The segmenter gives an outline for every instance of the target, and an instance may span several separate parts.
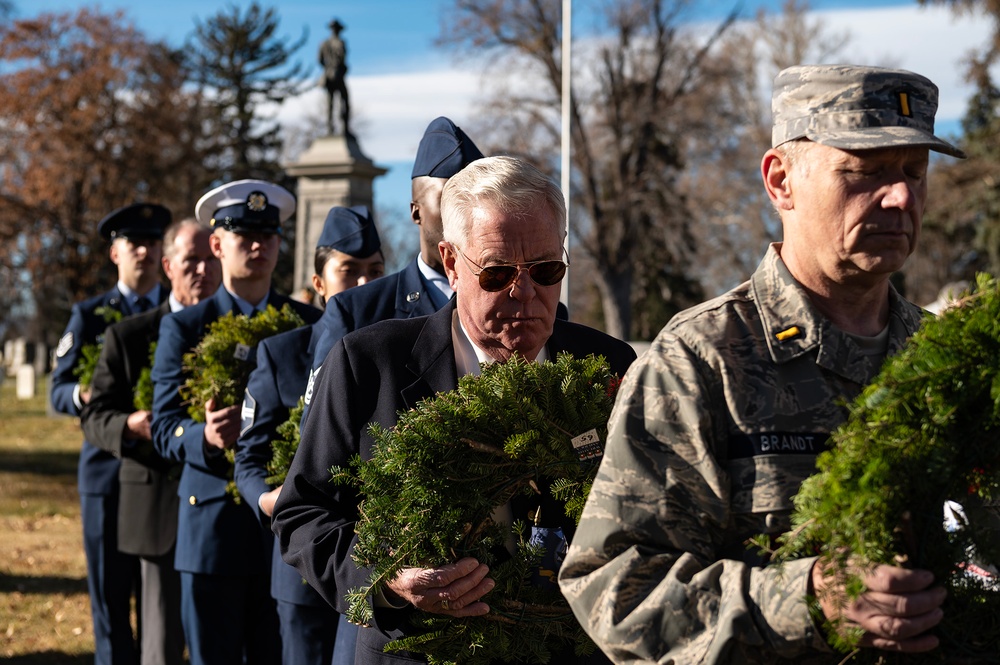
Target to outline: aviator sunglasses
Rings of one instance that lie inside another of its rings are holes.
[[[501,264],[486,266],[480,266],[465,255],[457,245],[451,244],[456,252],[469,264],[477,268],[478,272],[470,268],[478,278],[481,288],[488,292],[498,292],[506,289],[514,283],[521,269],[525,269],[534,283],[541,286],[551,286],[557,284],[564,276],[569,263],[558,260],[545,260],[515,264]]]

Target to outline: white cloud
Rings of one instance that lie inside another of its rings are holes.
[[[440,115],[446,115],[460,126],[470,124],[475,100],[482,95],[479,72],[451,69],[408,74],[395,74],[348,77],[348,82],[353,118],[352,127],[365,153],[376,162],[412,161],[421,137],[429,122]],[[279,116],[283,122],[292,122],[307,116],[320,116],[325,113],[325,93],[317,87],[286,103]]]
[[[910,70],[928,77],[940,88],[938,120],[944,122],[957,120],[964,114],[967,102],[974,89],[964,81],[964,62],[971,49],[985,46],[992,28],[990,21],[980,14],[957,16],[948,8],[938,6],[924,7],[914,5],[862,10],[834,10],[815,13],[832,32],[850,32],[850,40],[845,50],[845,57],[857,64],[892,66]]]
[[[941,121],[958,120],[963,114],[973,88],[964,81],[964,62],[970,50],[985,44],[991,31],[991,22],[980,14],[957,16],[946,7],[909,5],[874,9],[829,10],[815,13],[831,33],[849,32],[850,39],[842,59],[861,64],[896,66],[923,74],[939,85],[941,102],[938,116]],[[460,124],[473,113],[474,100],[483,94],[480,72],[455,68],[421,73],[350,78],[352,98],[368,125],[364,138],[365,148],[378,158],[393,161],[411,159],[425,124],[438,115],[447,115]],[[321,97],[316,89],[318,104]]]
[[[829,10],[814,13],[831,33],[849,32],[851,38],[839,60],[862,64],[892,66],[911,70],[929,77],[940,89],[939,123],[956,122],[963,114],[972,89],[963,79],[963,62],[971,49],[986,43],[990,30],[990,22],[980,15],[955,16],[948,8],[908,5],[873,9]],[[439,115],[447,115],[459,125],[472,125],[476,101],[485,97],[482,62],[468,61],[465,65],[408,73],[348,77],[355,131],[364,150],[376,163],[411,163],[426,124]],[[325,106],[324,92],[317,87],[286,104],[281,113],[282,121],[323,114]]]

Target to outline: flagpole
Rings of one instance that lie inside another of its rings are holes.
[[[560,184],[564,197],[567,216],[567,232],[565,242],[565,249],[569,254],[570,244],[568,229],[570,216],[571,168],[571,115],[570,111],[571,91],[572,0],[562,0],[562,50],[561,111],[561,151]],[[569,307],[569,271],[561,284],[561,300]]]

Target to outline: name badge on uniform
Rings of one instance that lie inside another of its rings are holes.
[[[729,459],[736,459],[748,458],[769,455],[816,455],[826,450],[829,446],[830,432],[761,432],[734,435],[729,438]]]

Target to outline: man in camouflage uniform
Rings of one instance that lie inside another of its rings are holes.
[[[770,568],[744,541],[757,534],[779,535],[788,529],[793,494],[810,473],[830,433],[847,417],[841,401],[856,396],[920,323],[923,313],[895,292],[889,280],[915,248],[927,191],[928,150],[963,157],[961,151],[932,135],[938,90],[928,79],[906,71],[846,66],[805,66],[786,69],[774,79],[772,146],[760,164],[765,187],[783,223],[783,242],[773,244],[750,280],[727,294],[675,316],[627,375],[610,422],[607,452],[560,576],[560,586],[586,630],[615,662],[710,663],[840,662],[809,613],[805,598],[822,590],[827,582],[813,558]],[[839,607],[821,594],[823,613],[863,629],[865,646],[908,652],[932,650],[938,639],[926,632],[940,621],[945,593],[926,571],[880,566],[865,578],[869,590],[853,603]]]

